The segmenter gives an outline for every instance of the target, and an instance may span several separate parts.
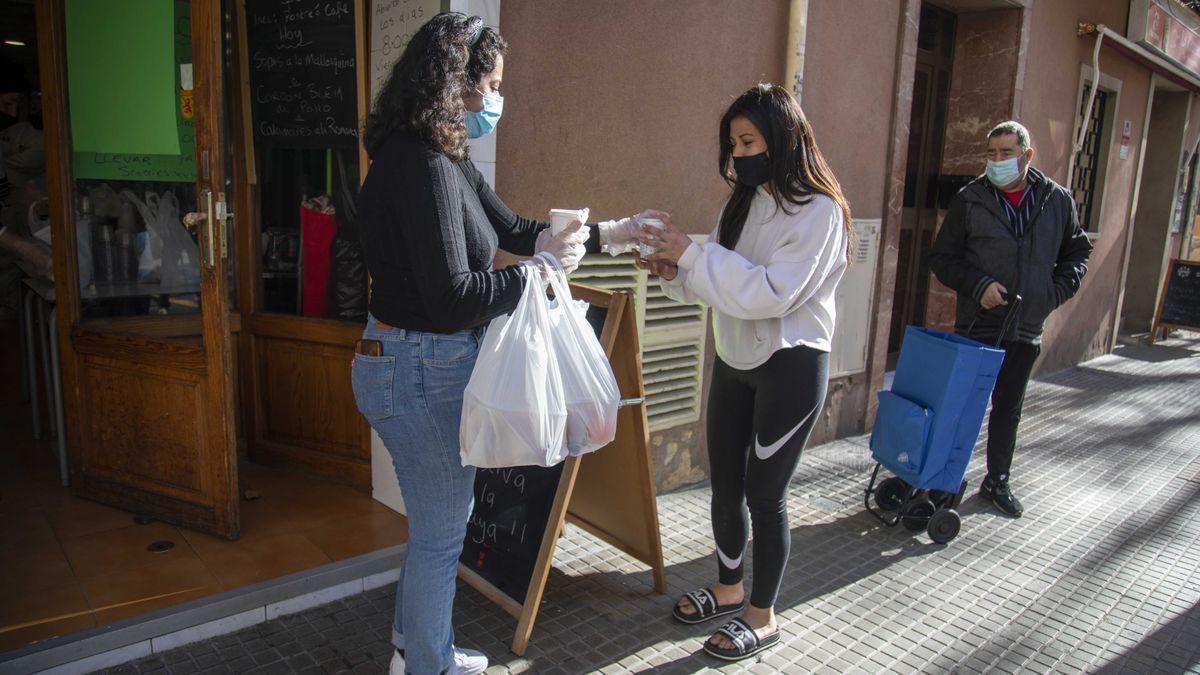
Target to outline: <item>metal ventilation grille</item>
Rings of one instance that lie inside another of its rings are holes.
[[[683,344],[649,347],[644,350],[642,367],[647,399],[647,410],[650,430],[657,431],[694,422],[699,419],[702,387],[704,347],[702,338],[700,342],[692,341]]]
[[[706,310],[699,305],[683,304],[670,299],[663,293],[660,282],[656,279],[648,279],[645,312],[644,342],[647,348],[662,343],[678,343],[686,339],[704,341]]]
[[[627,290],[639,295],[638,290],[644,283],[645,273],[634,266],[632,256],[623,256],[613,257],[606,254],[585,256],[579,269],[570,276],[572,281],[608,290]]]
[[[613,257],[602,254],[586,256],[579,270],[572,275],[572,281],[609,290],[628,290],[634,294],[638,332],[643,351],[643,378],[646,391],[650,431],[659,431],[699,420],[706,332],[706,310],[700,306],[677,303],[664,295],[658,281],[634,266],[632,256]]]

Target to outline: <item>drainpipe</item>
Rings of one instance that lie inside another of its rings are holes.
[[[1086,131],[1086,120],[1089,119],[1096,92],[1095,84],[1099,79],[1099,50],[1104,39],[1108,39],[1117,49],[1142,62],[1195,92],[1200,92],[1200,78],[1148,49],[1129,40],[1123,35],[1112,30],[1104,24],[1095,24],[1088,22],[1079,22],[1076,33],[1081,37],[1088,35],[1096,35],[1096,42],[1093,53],[1093,84],[1080,133],[1071,154],[1066,187],[1070,189],[1074,168],[1074,158],[1082,147]]]
[[[1123,35],[1112,30],[1104,24],[1095,24],[1088,22],[1079,22],[1077,32],[1078,36],[1096,35],[1098,40],[1102,37],[1114,43],[1114,47],[1141,61],[1194,91],[1200,92],[1200,79],[1193,73],[1179,66],[1162,56],[1140,45],[1129,40]]]
[[[785,83],[790,86],[797,100],[801,101],[803,86],[804,54],[805,52],[808,0],[791,0],[789,10],[789,18],[785,67]]]
[[[1115,49],[1192,91],[1200,94],[1200,79],[1196,75],[1154,52],[1129,40],[1123,35],[1112,30],[1105,25],[1080,21],[1077,28],[1077,35],[1081,37],[1089,35],[1096,35],[1097,43],[1094,64],[1098,61],[1099,43],[1106,37]],[[1118,292],[1109,345],[1109,352],[1116,347],[1124,297],[1123,293],[1128,277],[1128,267],[1133,235],[1132,222],[1127,232],[1120,280],[1118,286]],[[1141,179],[1141,169],[1139,165],[1132,206],[1136,209]],[[1066,188],[1070,189],[1070,181],[1074,167],[1074,157],[1078,150],[1078,145],[1071,156],[1071,167]],[[1145,119],[1149,120],[1151,113],[1152,99],[1147,99]],[[1200,146],[1200,137],[1193,147],[1193,154]],[[1094,77],[1098,79],[1098,69],[1094,66]],[[1143,137],[1143,152],[1145,140]]]
[[[1075,165],[1075,158],[1084,145],[1087,129],[1100,81],[1099,54],[1107,29],[1104,25],[1091,26],[1096,35],[1096,40],[1093,51],[1092,66],[1092,85],[1090,89],[1088,99],[1080,125],[1079,133],[1069,157],[1069,164],[1067,177],[1065,185],[1068,190],[1072,190]],[[1079,27],[1079,35],[1086,35],[1084,24],[1082,22]]]

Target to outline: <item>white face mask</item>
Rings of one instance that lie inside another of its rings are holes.
[[[988,159],[986,169],[986,174],[989,180],[997,187],[1002,187],[1012,184],[1020,178],[1023,172],[1019,164],[1019,160],[1016,156],[999,162]]]

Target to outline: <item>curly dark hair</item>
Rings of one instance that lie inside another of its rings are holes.
[[[468,17],[458,12],[445,12],[437,15],[418,30],[395,65],[376,98],[373,109],[366,119],[363,139],[369,157],[374,157],[392,134],[401,131],[414,131],[428,144],[455,162],[468,158],[463,100],[484,76],[495,68],[499,59],[507,50],[507,44],[495,30],[484,26],[481,17]]]

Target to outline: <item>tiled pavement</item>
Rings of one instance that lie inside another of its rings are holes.
[[[1131,348],[1035,383],[1028,398],[1014,486],[1026,506],[1027,516],[1015,521],[999,516],[972,496],[961,507],[965,522],[960,537],[944,547],[899,528],[883,528],[862,507],[862,491],[872,466],[863,439],[837,442],[809,450],[791,487],[792,557],[778,604],[784,638],[781,645],[748,662],[723,666],[699,651],[707,627],[686,627],[669,619],[669,606],[680,592],[712,582],[714,567],[705,487],[661,496],[659,506],[670,590],[667,597],[653,595],[649,572],[581,531],[571,528],[561,543],[530,649],[522,659],[507,652],[515,622],[470,588],[460,587],[456,609],[457,642],[487,651],[495,672],[580,673],[685,673],[713,669],[750,673],[857,672],[1200,672],[1200,338]],[[385,588],[112,670],[130,673],[252,672],[385,673],[393,591]],[[977,486],[983,468],[980,456],[967,476]]]

